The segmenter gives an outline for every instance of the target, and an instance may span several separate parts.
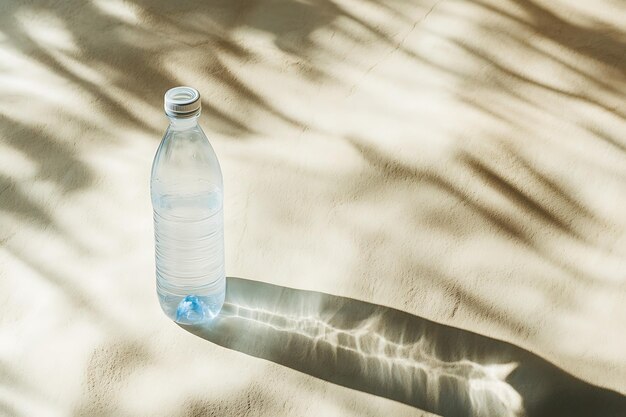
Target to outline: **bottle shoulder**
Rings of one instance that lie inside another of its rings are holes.
[[[182,130],[167,129],[155,155],[152,167],[152,180],[158,179],[163,182],[177,181],[189,181],[195,178],[211,182],[221,188],[222,182],[222,176],[219,162],[212,146],[201,128],[197,125],[197,128]]]

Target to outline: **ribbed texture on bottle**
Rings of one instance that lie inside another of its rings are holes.
[[[224,279],[223,217],[222,210],[206,218],[193,220],[186,220],[167,216],[155,211],[154,213],[157,284],[161,290],[171,295],[184,296],[191,294],[202,296],[209,295],[219,289],[215,284]]]

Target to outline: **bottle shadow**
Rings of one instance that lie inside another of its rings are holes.
[[[437,323],[391,308],[349,298],[317,292],[294,289],[240,278],[228,277],[225,307],[214,321],[206,325],[180,326],[192,333],[218,345],[273,362],[330,382],[404,403],[426,411],[448,417],[501,416],[525,416],[529,417],[626,416],[626,397],[616,392],[586,383],[543,359],[514,345],[460,329]]]

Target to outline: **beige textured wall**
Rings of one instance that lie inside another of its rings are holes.
[[[443,388],[432,376],[451,371],[461,387],[480,387],[466,415],[489,415],[475,402],[491,396],[503,406],[490,415],[554,416],[516,388],[510,377],[520,362],[490,360],[482,350],[501,351],[500,339],[519,347],[510,358],[537,355],[556,365],[567,381],[583,380],[577,394],[608,388],[616,405],[624,404],[626,379],[626,6],[622,1],[456,0],[277,0],[167,1],[3,1],[0,5],[0,416],[424,416],[443,411],[431,402],[412,403],[429,384],[411,379],[415,369],[428,364],[432,391]],[[286,301],[275,301],[276,311],[255,310],[252,319],[273,325],[253,334],[260,339],[237,342],[250,327],[225,325],[232,337],[215,344],[171,324],[160,312],[154,292],[152,217],[148,191],[150,163],[167,122],[161,110],[164,90],[180,84],[195,86],[203,95],[202,124],[219,156],[225,177],[227,275],[274,285],[335,295],[357,312],[375,311],[394,320],[352,316],[350,308],[336,315],[351,323],[334,324],[309,302],[305,316],[278,312]],[[461,363],[435,357],[432,339],[405,340],[421,318],[488,336]],[[390,364],[389,373],[344,369],[346,362],[326,359],[305,341],[314,339],[358,358]],[[313,348],[302,356],[312,367],[289,356],[304,343]],[[541,385],[546,361],[524,383]],[[371,347],[348,345],[362,336]],[[383,305],[410,313],[395,317]],[[338,367],[349,373],[343,379],[332,372]],[[409,392],[384,391],[395,384]]]

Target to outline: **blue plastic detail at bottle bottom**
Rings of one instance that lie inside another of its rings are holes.
[[[207,323],[213,320],[219,313],[224,303],[224,290],[207,296],[189,295],[184,297],[168,296],[159,295],[162,309],[171,319],[180,324],[192,325],[197,324]]]
[[[193,295],[189,295],[184,298],[179,304],[176,313],[176,322],[189,322],[194,323],[200,321],[204,321],[205,317],[208,312],[206,307],[202,301],[198,297]]]

